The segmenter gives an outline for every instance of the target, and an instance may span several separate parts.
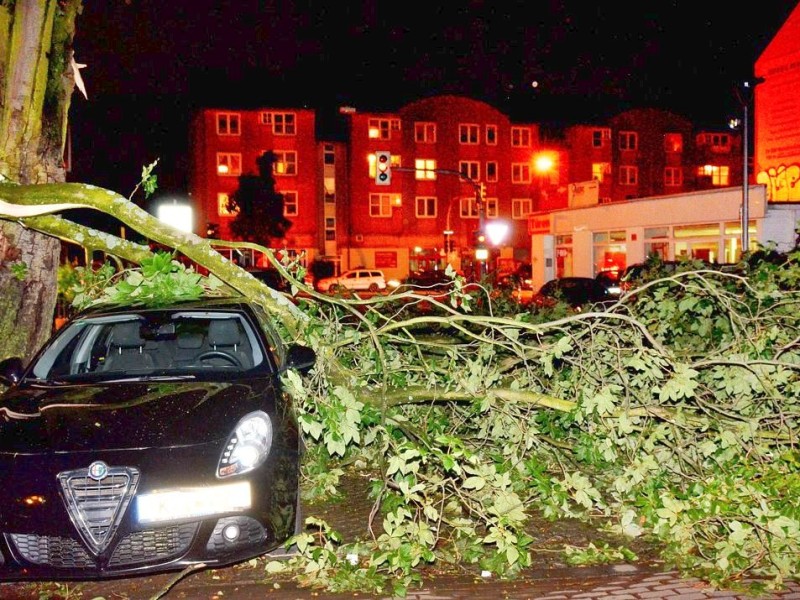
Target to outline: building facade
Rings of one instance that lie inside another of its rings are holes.
[[[315,110],[276,107],[240,111],[210,107],[197,112],[192,122],[190,192],[196,213],[195,232],[229,239],[230,223],[235,216],[227,210],[227,198],[238,188],[238,175],[255,173],[256,158],[269,149],[276,153],[276,189],[284,195],[285,216],[293,223],[284,240],[272,240],[271,246],[304,255],[307,261],[324,260],[333,263],[337,271],[360,266],[383,269],[388,277],[401,278],[413,271],[442,268],[449,263],[468,276],[511,269],[520,262],[535,262],[538,249],[531,236],[541,234],[545,216],[554,211],[605,205],[658,195],[669,195],[741,185],[740,136],[734,132],[695,132],[685,119],[664,111],[648,109],[623,112],[604,124],[574,125],[545,139],[538,124],[516,122],[490,105],[469,98],[445,95],[426,98],[404,106],[394,113],[367,113],[345,108],[340,116],[346,121],[346,140],[335,142],[317,138]],[[390,175],[387,182],[377,182],[376,154],[387,151],[391,157]],[[487,234],[488,262],[476,259],[477,232]]]

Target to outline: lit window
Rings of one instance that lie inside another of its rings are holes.
[[[436,124],[428,122],[417,122],[414,124],[415,138],[415,142],[420,143],[426,143],[431,144],[436,142]]]
[[[512,147],[531,147],[531,131],[529,127],[511,127],[511,143]]]
[[[532,201],[528,198],[519,198],[517,199],[512,199],[512,219],[526,219],[532,211]]]
[[[240,135],[240,113],[220,112],[217,115],[217,135],[223,135],[236,136]]]
[[[683,153],[683,136],[678,133],[666,133],[664,136],[664,148],[665,152],[670,153]]]
[[[237,176],[241,175],[241,165],[242,161],[240,153],[216,153],[217,163],[216,169],[218,174],[224,176]]]
[[[592,178],[599,182],[603,182],[606,175],[611,173],[611,164],[606,162],[600,163],[592,163]]]
[[[273,151],[276,159],[273,165],[273,174],[281,176],[290,176],[297,175],[297,151],[281,151],[277,150]]]
[[[512,173],[512,183],[531,183],[531,167],[529,163],[512,163],[511,167]]]
[[[415,178],[418,180],[436,180],[436,159],[415,159]]]
[[[698,168],[698,176],[708,178],[710,179],[712,185],[717,186],[729,186],[729,166],[704,165]]]
[[[392,198],[390,194],[369,194],[369,215],[372,217],[386,218],[391,217],[391,210]]]
[[[435,197],[416,197],[415,201],[416,209],[415,213],[417,218],[435,218],[437,215],[437,201]]]
[[[299,212],[299,208],[298,195],[297,191],[282,191],[280,192],[283,197],[283,215],[287,217],[298,216]]]
[[[474,145],[479,143],[479,133],[480,127],[476,124],[459,124],[459,140],[460,144]]]
[[[626,131],[620,131],[619,134],[619,150],[636,150],[637,146],[638,137],[636,132]]]
[[[399,129],[399,120],[381,119],[374,118],[368,120],[368,137],[371,139],[376,139],[387,140],[391,139],[391,133],[393,125],[396,125],[397,129]]]
[[[621,166],[619,170],[619,185],[637,185],[638,181],[638,168],[634,166]]]
[[[238,212],[238,210],[234,211],[231,211],[228,209],[229,193],[217,193],[217,214],[222,217],[234,217]]]

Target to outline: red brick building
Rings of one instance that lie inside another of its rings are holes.
[[[501,270],[531,259],[531,235],[536,229],[536,217],[549,211],[651,196],[741,185],[740,136],[735,132],[694,132],[691,123],[668,112],[646,109],[623,112],[605,123],[567,127],[557,139],[544,138],[538,124],[516,122],[488,104],[468,98],[446,95],[423,99],[401,107],[396,113],[362,113],[353,109],[341,110],[347,133],[343,143],[317,139],[314,110],[288,108],[239,111],[207,108],[198,113],[192,123],[190,192],[196,209],[196,231],[204,235],[207,224],[216,224],[220,237],[226,238],[232,217],[225,208],[226,197],[237,189],[239,173],[256,173],[256,157],[270,149],[280,158],[276,166],[277,188],[285,198],[285,215],[293,224],[284,240],[274,241],[271,246],[304,253],[308,260],[322,259],[337,263],[339,270],[361,266],[382,268],[388,277],[400,278],[414,270],[442,267],[449,262],[469,275],[475,271],[475,233],[482,223],[487,230],[498,224],[507,228],[503,238],[491,246],[489,268]],[[389,184],[377,184],[375,157],[379,151],[390,151],[392,166]]]

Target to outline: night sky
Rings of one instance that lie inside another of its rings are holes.
[[[86,0],[75,38],[75,61],[88,65],[81,71],[90,99],[74,94],[71,114],[75,169],[70,179],[94,183],[128,195],[139,178],[141,167],[158,157],[162,190],[185,190],[188,115],[195,107],[306,106],[318,109],[323,135],[335,136],[335,109],[346,104],[361,110],[395,110],[410,101],[440,93],[460,94],[486,101],[517,120],[548,124],[593,123],[631,107],[656,107],[674,111],[705,127],[722,127],[740,110],[732,89],[752,75],[755,61],[797,4],[796,0],[768,0],[741,8],[719,0],[659,0],[635,3],[538,0],[420,2],[333,2],[242,0]]]

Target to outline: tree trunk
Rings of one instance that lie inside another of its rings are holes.
[[[76,17],[82,6],[82,0],[18,0],[12,3],[0,3],[0,39],[0,178],[21,184],[57,183],[66,181],[63,155],[68,109],[73,88],[72,45]],[[4,220],[0,225],[0,359],[10,356],[21,356],[27,360],[52,332],[57,290],[57,270],[60,254],[59,240]]]

